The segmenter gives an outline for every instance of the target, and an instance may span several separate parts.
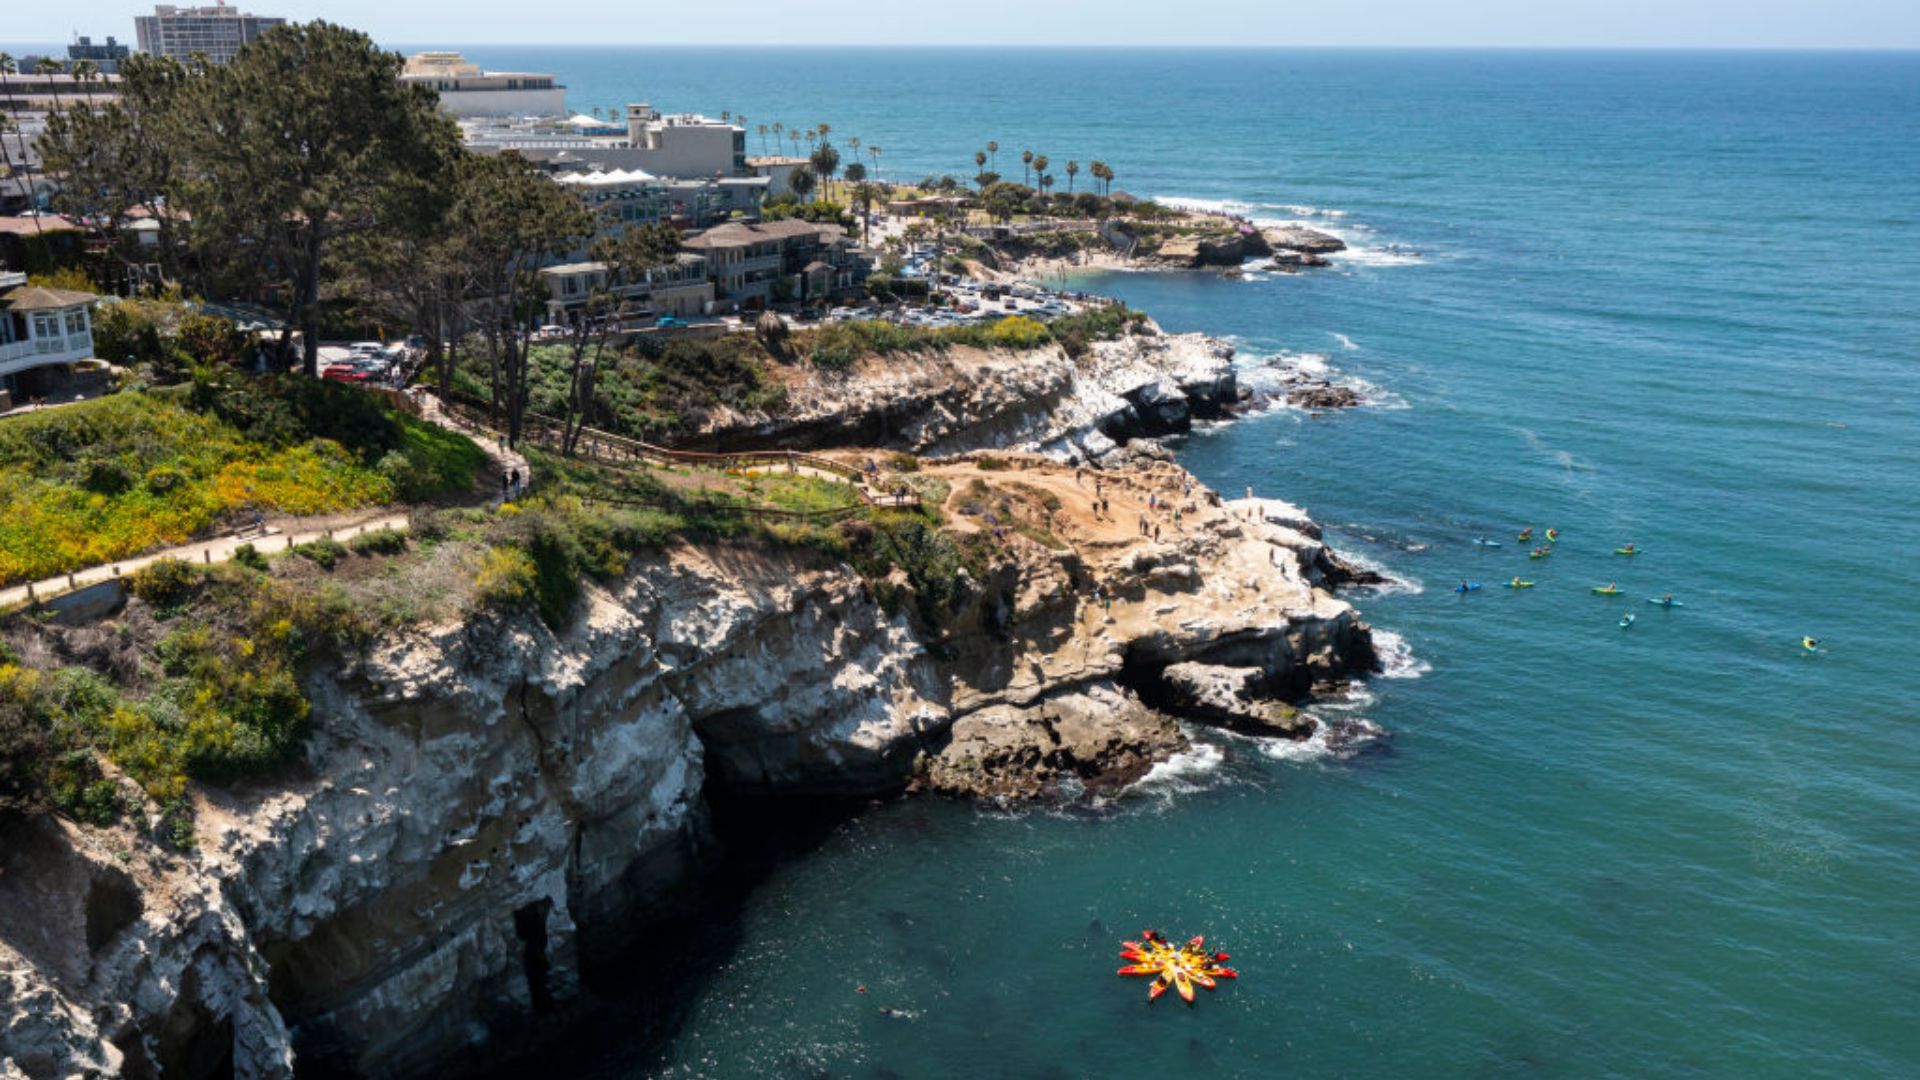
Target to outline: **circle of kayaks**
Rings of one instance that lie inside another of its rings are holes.
[[[1156,1000],[1169,988],[1173,988],[1186,1003],[1193,1004],[1195,986],[1210,990],[1215,989],[1218,979],[1237,979],[1237,971],[1223,965],[1230,957],[1226,952],[1208,952],[1203,936],[1195,936],[1183,946],[1175,946],[1155,930],[1143,931],[1141,941],[1125,941],[1119,955],[1130,963],[1116,972],[1123,976],[1147,976],[1155,979],[1149,990],[1149,1002]]]

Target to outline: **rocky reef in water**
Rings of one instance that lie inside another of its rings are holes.
[[[1240,399],[1227,350],[1201,337],[1148,334],[1098,346],[1089,356],[954,354],[808,388],[788,417],[723,419],[709,436],[772,445],[860,444],[954,455],[923,467],[946,485],[949,530],[1007,537],[993,561],[960,569],[935,598],[904,576],[873,582],[818,554],[744,545],[682,543],[635,563],[617,586],[591,587],[570,624],[555,632],[531,616],[495,616],[413,629],[306,672],[315,721],[302,765],[270,783],[193,790],[198,849],[162,856],[131,826],[101,830],[47,817],[0,827],[0,1075],[206,1076],[419,1075],[462,1070],[565,1025],[593,963],[700,896],[701,871],[727,856],[709,824],[715,798],[781,805],[917,791],[1000,799],[1069,798],[1119,790],[1188,744],[1180,719],[1298,738],[1313,724],[1292,705],[1376,668],[1370,629],[1334,589],[1353,578],[1298,510],[1274,501],[1221,499],[1142,441],[1230,411]]]

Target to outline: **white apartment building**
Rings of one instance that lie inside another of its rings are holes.
[[[190,60],[195,54],[204,54],[210,63],[226,64],[243,45],[253,42],[268,30],[286,22],[285,18],[247,14],[220,2],[213,6],[183,7],[172,5],[156,5],[154,15],[136,16],[137,43],[140,51],[153,55],[170,57],[183,62]]]

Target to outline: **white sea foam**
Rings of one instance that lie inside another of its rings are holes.
[[[1331,336],[1339,343],[1344,350],[1350,351],[1354,351],[1358,349],[1357,344],[1348,336],[1342,333],[1336,332],[1330,332]]]
[[[1394,631],[1376,628],[1373,632],[1374,643],[1382,664],[1381,679],[1416,679],[1432,671],[1431,664],[1415,655],[1404,637]]]
[[[1167,760],[1155,764],[1147,774],[1126,789],[1128,794],[1143,794],[1170,798],[1174,796],[1205,790],[1214,784],[1226,758],[1225,751],[1216,743],[1194,739],[1190,749],[1173,755]]]
[[[1384,579],[1384,584],[1369,587],[1374,595],[1420,595],[1424,593],[1424,584],[1417,579],[1395,575],[1383,564],[1364,555],[1340,549],[1337,554],[1341,560],[1355,567],[1378,575]],[[1417,547],[1409,550],[1419,551],[1424,549]]]
[[[1296,226],[1314,229],[1340,239],[1348,246],[1344,251],[1330,254],[1328,258],[1338,264],[1372,267],[1418,266],[1428,260],[1423,253],[1391,243],[1383,245],[1361,240],[1361,234],[1376,234],[1376,230],[1365,223],[1347,220],[1349,211],[1286,203],[1257,203],[1240,200],[1167,196],[1155,200],[1166,206],[1197,212],[1227,214],[1245,218],[1256,227],[1267,228]],[[1263,280],[1289,274],[1243,274],[1246,279]]]

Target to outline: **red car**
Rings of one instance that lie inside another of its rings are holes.
[[[347,366],[332,366],[322,372],[321,378],[328,380],[355,383],[362,383],[370,380],[371,376],[366,372]]]

